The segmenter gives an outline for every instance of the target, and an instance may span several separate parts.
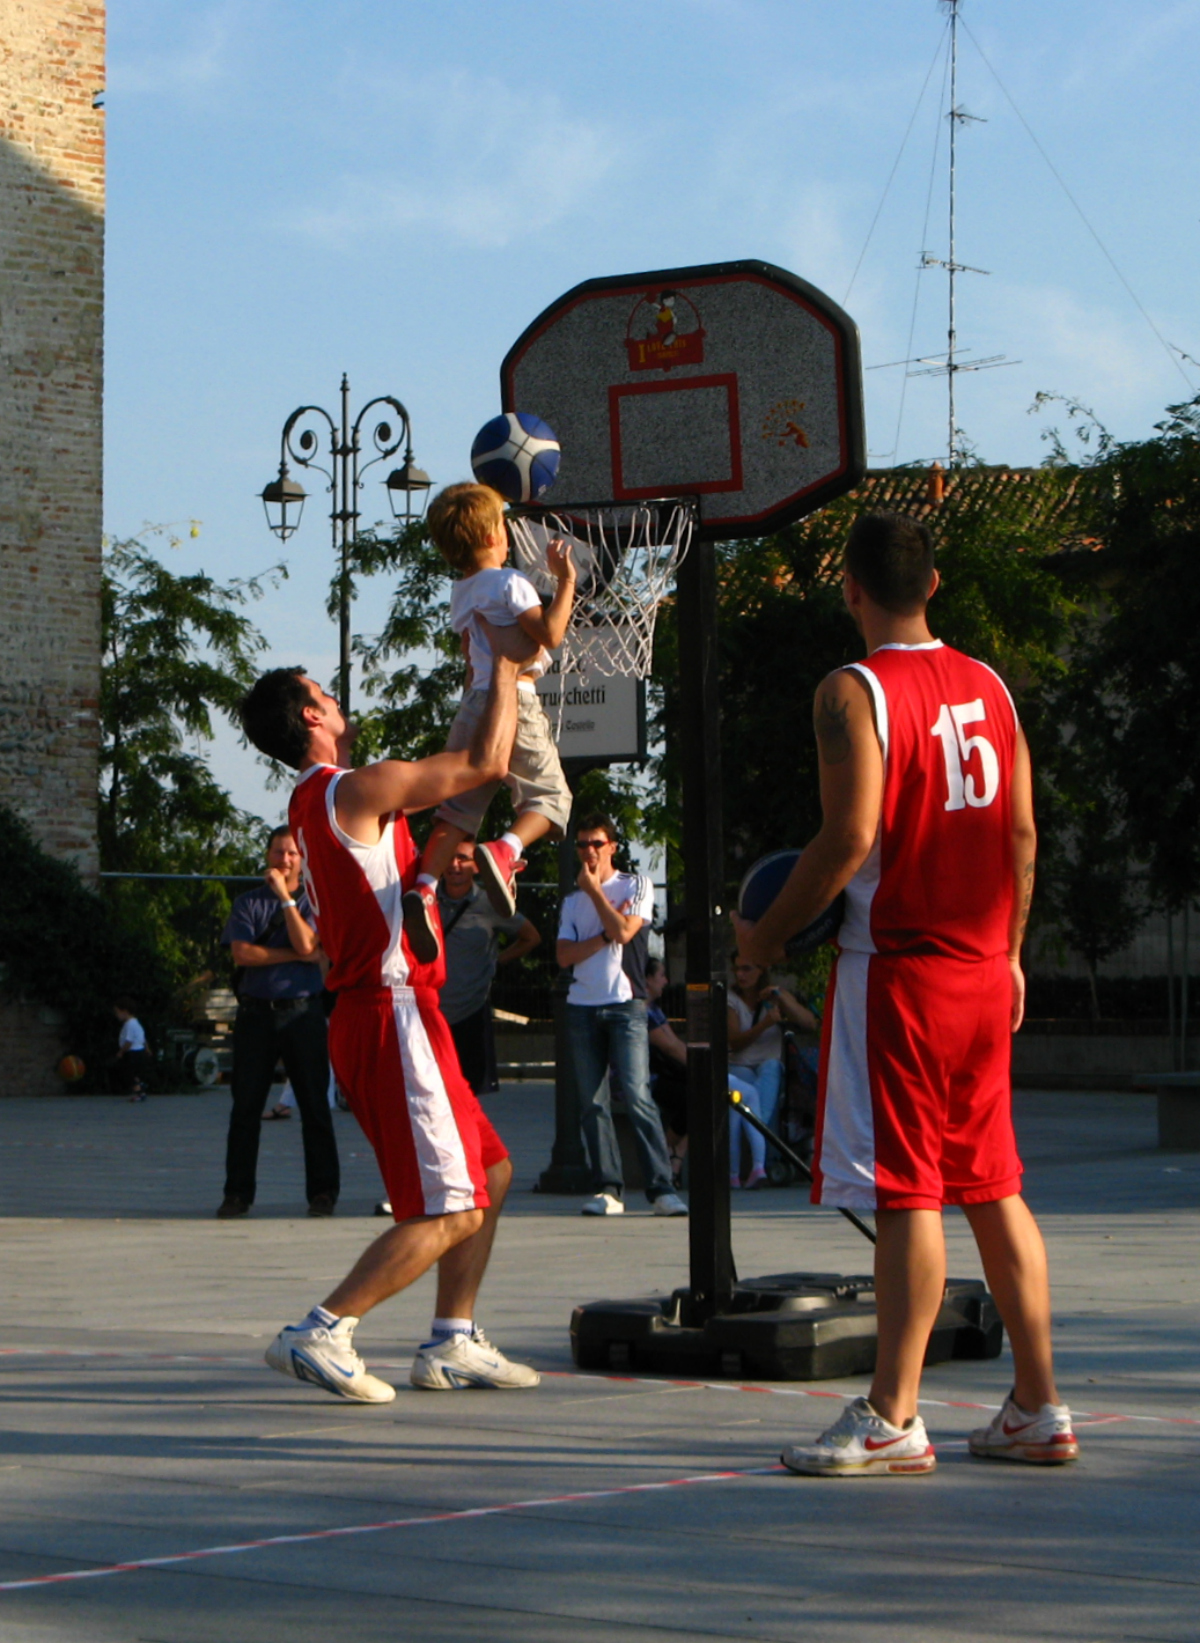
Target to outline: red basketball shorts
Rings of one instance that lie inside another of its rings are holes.
[[[506,1150],[461,1073],[450,1031],[439,1009],[437,993],[430,989],[360,989],[342,990],[330,1021],[329,1051],[336,1078],[375,1154],[396,1221],[489,1207],[485,1170],[508,1156]]]
[[[1006,957],[970,962],[933,955],[882,955],[849,951],[839,954],[827,1001],[823,1035],[812,1200],[817,1203],[855,1209],[939,1209],[944,1205],[993,1202],[1020,1192],[1021,1168],[1011,1121],[1011,982]]]

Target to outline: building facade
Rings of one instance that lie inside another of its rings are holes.
[[[96,835],[99,727],[105,141],[104,124],[105,6],[80,0],[0,0],[0,446],[5,454],[0,466],[0,798],[29,820],[46,850],[75,861],[89,878],[98,870]]]
[[[0,452],[0,799],[25,817],[48,852],[75,861],[89,880],[99,871],[96,825],[99,738],[102,488],[102,399],[105,149],[103,102],[105,55],[105,6],[85,0],[0,0]],[[36,1003],[0,1003],[0,1058],[5,1072],[0,1094],[53,1094],[63,1088],[54,1071],[65,1046],[57,1013]],[[20,954],[3,954],[0,959],[19,973]]]

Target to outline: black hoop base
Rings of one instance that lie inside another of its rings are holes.
[[[692,1319],[691,1290],[676,1290],[669,1299],[598,1301],[574,1308],[570,1331],[573,1359],[580,1369],[765,1380],[828,1380],[870,1373],[876,1365],[877,1329],[872,1277],[820,1273],[778,1275],[739,1282],[726,1309]],[[1003,1326],[992,1298],[981,1281],[950,1279],[924,1362],[996,1358],[1003,1346]]]

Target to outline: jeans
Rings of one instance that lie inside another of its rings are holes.
[[[493,1022],[490,1003],[486,1003],[478,1010],[449,1026],[458,1054],[461,1071],[476,1096],[495,1092],[498,1088],[498,1075]]]
[[[774,1128],[783,1075],[783,1062],[769,1061],[753,1066],[736,1065],[729,1068],[729,1088],[741,1090],[746,1106],[770,1128]],[[752,1125],[745,1123],[736,1110],[730,1109],[730,1143],[731,1177],[740,1174],[742,1132],[747,1136],[752,1168],[765,1168],[766,1140]]]
[[[336,1200],[340,1183],[338,1152],[328,1100],[329,1067],[326,1043],[326,1021],[319,997],[312,997],[300,1011],[275,1010],[265,1001],[241,999],[233,1028],[232,1107],[227,1143],[225,1194],[253,1203],[256,1187],[256,1170],[263,1108],[272,1083],[276,1062],[281,1059],[292,1085],[301,1119],[307,1201],[325,1193]]]
[[[645,1000],[631,1000],[596,1006],[566,1005],[568,1044],[579,1096],[581,1124],[596,1192],[610,1191],[621,1197],[624,1185],[618,1144],[612,1118],[607,1074],[610,1058],[620,1079],[633,1129],[647,1194],[650,1201],[674,1190],[667,1146],[658,1109],[650,1094],[648,1071],[649,1053]]]

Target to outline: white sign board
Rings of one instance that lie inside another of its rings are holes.
[[[561,758],[611,763],[642,760],[645,756],[645,697],[643,681],[629,675],[603,673],[589,665],[587,656],[571,655],[568,673],[561,672],[562,650],[553,653],[550,669],[536,681],[539,698],[551,724]]]

